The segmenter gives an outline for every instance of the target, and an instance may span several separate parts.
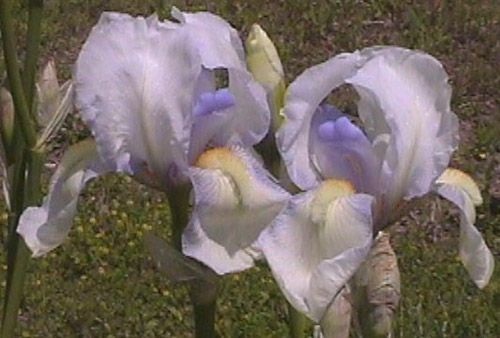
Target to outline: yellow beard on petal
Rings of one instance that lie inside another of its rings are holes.
[[[311,215],[313,222],[319,224],[323,224],[325,220],[326,214],[329,206],[331,202],[340,197],[345,196],[351,195],[355,193],[355,189],[352,183],[346,180],[329,179],[322,182],[320,186],[316,189],[314,198],[311,204]]]
[[[213,148],[200,155],[195,164],[198,167],[202,169],[218,169],[230,176],[237,182],[240,184],[248,183],[248,172],[245,163],[241,159],[234,155],[230,148]]]
[[[318,227],[318,235],[319,249],[323,258],[331,258],[352,247],[359,244],[365,236],[365,230],[349,222],[356,222],[357,218],[348,212],[344,214],[344,212],[350,208],[343,198],[350,196],[356,193],[355,189],[352,183],[346,180],[340,180],[330,179],[323,182],[315,191],[314,197],[310,205],[310,215],[311,219]]]
[[[436,183],[442,183],[460,187],[465,190],[472,200],[475,205],[481,205],[483,201],[482,198],[481,193],[477,185],[471,177],[467,174],[457,169],[453,168],[447,168],[443,173],[437,180]]]
[[[194,165],[202,169],[219,170],[232,184],[233,190],[232,192],[242,205],[257,205],[263,202],[262,197],[255,188],[250,176],[249,169],[243,159],[237,156],[231,148],[215,148],[202,153]]]

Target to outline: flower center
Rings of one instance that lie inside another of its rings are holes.
[[[364,137],[363,132],[346,117],[341,117],[335,120],[329,120],[324,122],[318,126],[318,133],[321,139],[328,141],[345,141],[350,140],[355,141],[360,137]]]
[[[223,174],[227,181],[231,186],[233,191],[232,192],[241,204],[243,200],[243,195],[248,194],[248,191],[251,191],[251,185],[247,168],[244,162],[228,148],[214,148],[204,152],[198,159],[194,166],[204,169],[218,170]]]
[[[231,107],[235,105],[235,98],[228,88],[225,88],[214,91],[216,92],[206,92],[201,94],[198,99],[193,110],[193,114],[195,117],[200,116],[205,116],[217,111],[223,110]]]
[[[319,224],[324,224],[326,220],[326,216],[330,203],[336,199],[340,197],[347,196],[355,193],[354,186],[348,180],[329,179],[322,182],[320,186],[316,189],[314,198],[311,205],[311,213],[313,222]]]

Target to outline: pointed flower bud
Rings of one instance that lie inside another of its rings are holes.
[[[400,275],[396,255],[390,244],[389,234],[380,232],[377,237],[368,257],[365,262],[356,274],[354,279],[356,304],[358,309],[358,320],[364,335],[372,337],[386,337],[391,334],[394,315],[399,303],[400,297]]]
[[[38,111],[38,121],[42,126],[46,126],[50,120],[52,115],[56,110],[61,100],[60,87],[57,77],[57,73],[54,60],[52,59],[47,62],[44,68],[37,83],[38,104],[39,102]]]
[[[247,62],[249,70],[255,78],[266,90],[269,104],[272,111],[272,127],[275,132],[281,121],[279,111],[283,105],[283,101],[285,90],[284,72],[277,50],[267,34],[258,24],[254,24],[251,28],[249,35],[246,41],[247,57]]]
[[[8,148],[12,140],[13,133],[14,129],[14,110],[13,99],[10,92],[5,88],[3,86],[0,90],[0,120],[1,126],[2,148]]]

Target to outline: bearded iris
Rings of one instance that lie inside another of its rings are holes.
[[[228,252],[247,261],[247,255],[237,253],[251,245],[253,240],[236,240],[232,243],[220,237],[221,227],[230,226],[213,221],[217,214],[205,211],[208,205],[218,204],[222,211],[238,207],[243,213],[235,213],[234,218],[246,212],[247,217],[231,228],[236,232],[251,228],[250,213],[259,218],[258,229],[267,225],[281,209],[288,196],[283,190],[276,188],[248,149],[264,137],[271,122],[264,89],[256,82],[246,68],[243,47],[236,30],[219,17],[208,13],[183,13],[174,9],[171,13],[177,21],[160,21],[154,16],[147,18],[135,18],[121,13],[104,13],[90,34],[80,53],[75,67],[74,80],[77,107],[93,134],[96,143],[88,141],[72,150],[54,176],[49,194],[41,207],[28,208],[22,216],[18,230],[35,255],[42,255],[60,244],[69,231],[76,208],[78,195],[89,179],[106,172],[123,172],[150,186],[170,194],[181,186],[194,184],[196,204],[184,243],[185,251],[198,258],[198,251],[209,245],[229,259]],[[274,195],[264,200],[259,200],[248,192],[260,186],[271,186],[267,191]],[[239,193],[236,204],[227,201],[232,193]],[[251,230],[254,242],[260,230]],[[226,79],[217,78],[221,71]],[[220,245],[230,246],[225,250]]]
[[[473,226],[475,218],[474,207],[481,199],[477,187],[467,175],[453,169],[447,169],[451,154],[458,144],[458,121],[450,106],[451,91],[446,73],[439,62],[425,53],[394,47],[376,47],[339,55],[304,72],[288,88],[284,110],[285,122],[277,134],[278,146],[292,181],[305,192],[294,196],[286,209],[262,235],[259,242],[277,280],[289,301],[315,321],[320,321],[336,297],[367,255],[374,235],[399,217],[412,201],[434,191],[455,203],[462,211],[460,226],[460,257],[476,285],[484,288],[491,276],[493,268],[493,257],[477,229]],[[359,95],[358,110],[364,130],[360,129],[349,117],[324,102],[330,92],[343,84],[351,84]]]

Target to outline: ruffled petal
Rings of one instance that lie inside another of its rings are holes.
[[[254,262],[258,257],[258,252],[252,249],[251,247],[236,251],[234,254],[230,255],[224,247],[208,237],[200,225],[200,221],[195,213],[191,219],[182,236],[182,250],[184,254],[198,260],[208,266],[220,275],[242,271],[254,266]]]
[[[428,54],[396,47],[377,47],[363,50],[359,53],[368,59],[355,74],[345,81],[355,86],[361,98],[358,108],[362,119],[370,136],[374,140],[377,136],[386,134],[390,131],[390,139],[385,152],[381,181],[387,200],[386,206],[393,207],[402,197],[407,199],[424,195],[432,188],[432,184],[447,166],[451,155],[458,143],[458,120],[450,108],[451,88],[448,82],[448,77],[441,63]]]
[[[282,127],[277,132],[278,147],[286,165],[290,177],[295,184],[304,190],[310,189],[316,186],[322,178],[318,176],[314,163],[309,159],[311,122],[318,107],[323,100],[331,91],[344,83],[345,79],[353,75],[362,59],[358,52],[350,54],[341,54],[321,64],[312,67],[303,72],[288,88],[285,98],[285,106],[283,112],[286,119]]]
[[[287,207],[261,235],[258,242],[278,284],[288,300],[293,306],[318,323],[334,299],[368,254],[372,240],[371,206],[373,201],[372,196],[361,194],[353,194],[352,190],[345,189],[338,182],[322,183],[318,189],[295,195],[289,202]]]
[[[479,190],[474,182],[467,174],[455,169],[447,169],[444,173],[436,182],[436,192],[459,207],[461,212],[460,223],[460,235],[459,254],[462,261],[470,276],[479,288],[484,288],[488,283],[493,273],[494,267],[494,259],[493,255],[486,244],[480,233],[474,225],[476,216],[474,205],[481,202],[481,198]]]
[[[58,168],[52,177],[49,193],[40,207],[29,207],[21,214],[17,231],[23,238],[35,257],[43,255],[60,245],[67,236],[76,213],[79,194],[89,180],[108,171],[106,164],[102,162],[97,153],[96,146],[93,140],[85,140],[69,148],[63,157]]]
[[[204,153],[190,170],[195,194],[195,207],[193,213],[200,221],[202,228],[209,238],[221,245],[228,251],[229,255],[234,255],[237,251],[248,247],[257,240],[260,233],[278,214],[284,207],[290,195],[275,183],[259,162],[254,159],[250,153],[237,146],[229,148],[215,148]]]
[[[247,69],[244,54],[243,46],[237,31],[221,18],[208,12],[191,13],[181,12],[175,8],[172,12],[173,17],[180,21],[180,27],[186,32],[192,44],[196,48],[203,67],[209,70],[227,69],[229,78],[228,89],[235,99],[235,103],[227,112],[229,118],[225,123],[224,128],[220,128],[217,138],[212,142],[217,146],[224,146],[231,137],[237,136],[245,146],[252,146],[259,142],[267,133],[270,123],[270,111],[267,103],[265,89],[255,81]],[[194,133],[191,137],[198,137]]]
[[[183,31],[159,22],[156,17],[145,18],[116,13],[104,13],[86,41],[76,63],[75,80],[76,104],[95,136],[99,152],[104,160],[116,170],[136,174],[135,170],[143,169],[153,173],[164,184],[180,177],[167,177],[172,174],[179,175],[187,170],[187,153],[189,144],[190,122],[196,80],[201,70],[201,66],[193,50],[192,44],[186,43],[187,36]],[[181,170],[172,170],[173,166]]]

